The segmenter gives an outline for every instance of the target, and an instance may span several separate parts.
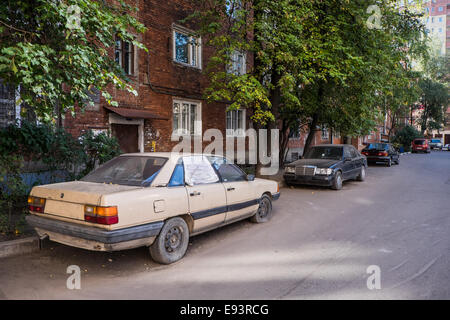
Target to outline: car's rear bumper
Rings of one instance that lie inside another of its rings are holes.
[[[50,240],[62,243],[68,245],[96,251],[111,251],[128,249],[151,244],[159,233],[164,223],[162,222],[157,222],[110,231],[88,226],[43,217],[34,215],[28,215],[26,219],[29,225],[35,228],[37,232],[40,236],[48,236]]]
[[[389,157],[379,156],[366,156],[367,162],[370,163],[382,162],[385,163],[390,162],[388,161],[392,158]]]
[[[333,175],[327,176],[316,175],[314,176],[303,176],[292,174],[285,174],[284,177],[286,183],[291,184],[303,184],[321,186],[328,186],[326,187],[332,186],[333,181],[334,177]]]

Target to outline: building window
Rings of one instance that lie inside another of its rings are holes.
[[[243,110],[230,110],[226,112],[226,132],[227,136],[241,136],[245,134],[245,109],[241,109]]]
[[[439,12],[442,12],[443,11],[443,7],[441,6],[439,6],[438,9]]]
[[[321,139],[324,140],[328,140],[329,138],[329,132],[327,126],[322,126],[321,129]]]
[[[235,19],[239,18],[238,17],[238,12],[243,9],[242,1],[240,0],[230,0],[226,2],[226,4],[227,14],[231,17]]]
[[[194,67],[201,68],[201,38],[193,36],[191,32],[182,29],[178,27],[173,29],[173,33],[174,61]]]
[[[124,41],[116,36],[115,47],[115,60],[118,65],[122,68],[127,75],[133,75],[134,71],[134,47],[132,43]]]
[[[201,119],[201,105],[198,103],[189,102],[185,101],[174,101],[173,106],[173,131],[180,135],[200,135],[202,131],[201,126],[202,126]]]
[[[300,139],[300,129],[298,126],[296,129],[290,128],[289,134],[289,138],[292,139]]]
[[[341,137],[340,132],[341,131],[337,130],[334,132],[334,136],[336,139],[340,139]]]
[[[443,22],[443,18],[441,17],[438,18],[439,22]]]
[[[228,72],[237,76],[243,75],[246,74],[246,54],[242,52],[238,51],[234,51],[231,56],[231,64],[228,70]]]

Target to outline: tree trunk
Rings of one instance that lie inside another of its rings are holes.
[[[305,143],[303,154],[304,156],[306,153],[309,149],[316,132],[316,127],[318,123],[318,116],[317,112],[313,114],[312,120],[309,125],[309,132],[306,140]]]
[[[279,155],[280,163],[280,167],[283,167],[285,162],[285,158],[289,141],[289,126],[288,126],[286,121],[283,121],[282,124],[280,131],[280,148]]]
[[[317,103],[318,107],[312,117],[312,119],[309,125],[309,132],[305,143],[303,155],[304,153],[304,156],[310,147],[313,139],[316,133],[316,128],[319,123],[319,111],[322,107],[323,98],[324,92],[323,84],[321,83],[320,83],[318,88],[317,99]]]

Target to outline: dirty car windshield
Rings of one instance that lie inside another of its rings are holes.
[[[167,160],[166,158],[139,156],[120,156],[106,163],[83,178],[82,177],[81,181],[101,183],[108,183],[133,186],[142,186],[149,185],[156,176]]]
[[[306,154],[304,158],[307,159],[326,159],[337,160],[341,160],[343,155],[343,148],[341,147],[312,147]]]

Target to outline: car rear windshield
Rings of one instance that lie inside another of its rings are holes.
[[[100,183],[109,183],[121,185],[136,186],[148,186],[157,175],[166,162],[167,158],[138,156],[120,156],[106,163],[80,180],[82,181]]]
[[[324,159],[337,160],[341,160],[343,156],[343,148],[341,147],[312,147],[306,154],[304,158],[307,159]]]
[[[415,140],[414,143],[416,145],[421,145],[425,144],[425,140]]]
[[[373,144],[369,144],[365,149],[366,150],[387,150],[389,149],[389,145],[384,143],[371,143]]]
[[[441,143],[441,140],[437,139],[433,139],[432,138],[431,143]]]

